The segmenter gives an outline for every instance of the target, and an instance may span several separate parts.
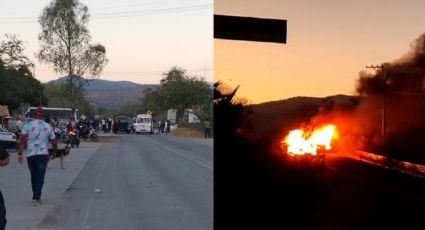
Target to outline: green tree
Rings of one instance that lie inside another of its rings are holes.
[[[138,103],[130,103],[121,108],[120,112],[124,114],[127,112],[136,113],[146,113],[147,111],[151,111],[155,120],[166,120],[168,109],[178,109],[177,122],[183,123],[184,113],[187,109],[192,109],[199,118],[203,120],[206,119],[212,120],[213,116],[212,112],[213,90],[207,82],[203,79],[187,75],[184,69],[177,67],[172,67],[169,71],[163,74],[164,78],[160,80],[160,85],[157,89],[147,88],[144,92],[144,96],[140,98]]]
[[[44,90],[43,92],[45,96],[50,99],[48,105],[50,107],[65,107],[78,108],[80,114],[89,114],[93,112],[93,110],[88,102],[85,98],[84,87],[78,87],[74,89],[74,94],[75,95],[71,96],[71,89],[69,84],[58,84],[51,82],[44,85]]]
[[[23,54],[24,50],[24,42],[18,38],[19,37],[15,34],[5,34],[5,39],[0,42],[0,58],[5,66],[10,67],[17,69],[23,66],[27,66],[27,68],[32,67],[33,67],[34,64]]]
[[[30,71],[24,66],[17,69],[12,67],[8,67],[4,66],[2,62],[0,62],[0,90],[1,94],[0,99],[0,105],[8,105],[10,110],[18,109],[20,105],[24,103],[31,105],[39,105],[40,103],[44,105],[47,103],[47,99],[43,96],[42,92],[43,88],[41,82],[36,79],[32,76]]]
[[[100,44],[91,45],[89,43],[91,39],[87,26],[89,18],[88,8],[77,0],[53,0],[43,11],[39,19],[42,30],[38,38],[41,44],[40,50],[37,56],[40,61],[51,65],[57,73],[67,73],[72,97],[78,88],[93,79],[97,79],[108,61],[106,57],[106,50],[104,46]]]
[[[134,117],[138,114],[140,106],[140,102],[138,101],[131,101],[122,106],[118,109],[118,114],[121,115],[132,117]]]
[[[141,100],[140,104],[139,111],[145,113],[150,110],[155,118],[155,119],[160,120],[164,120],[166,117],[166,112],[168,108],[167,107],[161,90],[157,89],[147,88],[144,92],[144,96]]]
[[[30,70],[32,63],[23,53],[24,48],[23,41],[18,39],[16,35],[5,35],[6,39],[0,42],[0,90],[1,94],[0,101],[0,105],[8,105],[10,110],[15,110],[24,104],[33,105],[33,106],[41,104],[45,105],[47,103],[47,99],[42,95],[43,87],[41,82],[34,78]]]
[[[208,120],[212,121],[213,119],[213,90],[212,90],[207,82],[198,80],[195,78],[191,78],[190,80],[192,95],[193,93],[192,98],[195,103],[193,104],[192,109],[195,114],[199,119],[204,120],[208,119]]]
[[[162,120],[166,119],[166,112],[167,108],[164,105],[161,95],[159,95],[160,91],[156,89],[150,88],[146,88],[143,93],[143,97],[139,97],[138,101],[132,101],[127,103],[119,108],[117,114],[129,116],[135,116],[141,113],[147,113],[147,111],[151,111],[153,116],[154,120]]]
[[[160,82],[160,86],[158,94],[163,102],[163,108],[174,108],[178,110],[177,120],[181,123],[183,120],[185,110],[188,109],[199,108],[211,106],[212,98],[213,91],[205,80],[201,78],[193,77],[187,75],[185,70],[181,68],[176,67],[172,67],[168,72],[164,74],[164,78]]]

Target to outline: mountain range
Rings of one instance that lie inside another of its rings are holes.
[[[118,108],[123,105],[129,102],[137,101],[139,98],[143,98],[143,91],[148,88],[157,88],[160,84],[140,84],[129,81],[113,81],[97,79],[89,82],[89,84],[85,86],[86,95],[85,96],[89,102],[95,109],[104,108]],[[66,81],[66,77],[62,77],[54,81],[49,81],[58,84],[60,84]]]

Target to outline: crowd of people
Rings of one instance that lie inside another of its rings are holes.
[[[167,121],[158,121],[158,127],[157,125],[158,131],[161,134],[165,134],[169,133],[171,128],[171,124],[169,120],[165,120]]]

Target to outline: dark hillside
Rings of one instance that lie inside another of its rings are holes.
[[[310,122],[310,119],[316,115],[321,107],[330,110],[344,106],[355,107],[355,104],[351,103],[358,98],[357,97],[344,95],[336,95],[323,98],[313,97],[296,97],[284,100],[252,105],[246,108],[249,112],[245,119],[244,124],[252,135],[263,140],[257,140],[260,141],[275,140],[275,138],[280,137],[291,129],[298,128],[303,124]]]
[[[88,86],[85,86],[86,92],[86,98],[89,102],[95,109],[104,108],[110,109],[113,108],[117,108],[129,102],[137,101],[139,98],[143,98],[143,91],[148,88],[156,88],[160,85],[154,84],[140,84],[128,81],[111,81],[98,79],[89,82]],[[66,77],[62,77],[56,80],[50,81],[58,84],[62,84],[66,82]]]

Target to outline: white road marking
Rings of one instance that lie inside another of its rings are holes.
[[[167,146],[163,143],[158,143],[158,142],[151,139],[146,139],[152,142],[154,142],[160,146],[176,154],[177,155],[201,166],[212,171],[213,171],[213,168],[210,166],[202,162],[189,157],[184,154],[173,149]]]
[[[193,162],[198,164],[212,171],[213,171],[213,168],[208,165],[205,164],[197,160],[191,158],[175,150],[164,145],[160,145],[163,147],[173,152],[181,157],[182,157]]]
[[[91,207],[93,203],[95,192],[93,192],[89,201],[84,217],[81,228],[81,230],[86,229],[90,229],[93,227],[91,226],[86,226],[86,224]],[[96,180],[96,182],[94,186],[94,188],[98,188],[98,185],[100,181],[102,175],[104,171],[106,165],[111,155],[110,153],[109,156],[105,157],[105,159],[104,161],[101,169]]]

